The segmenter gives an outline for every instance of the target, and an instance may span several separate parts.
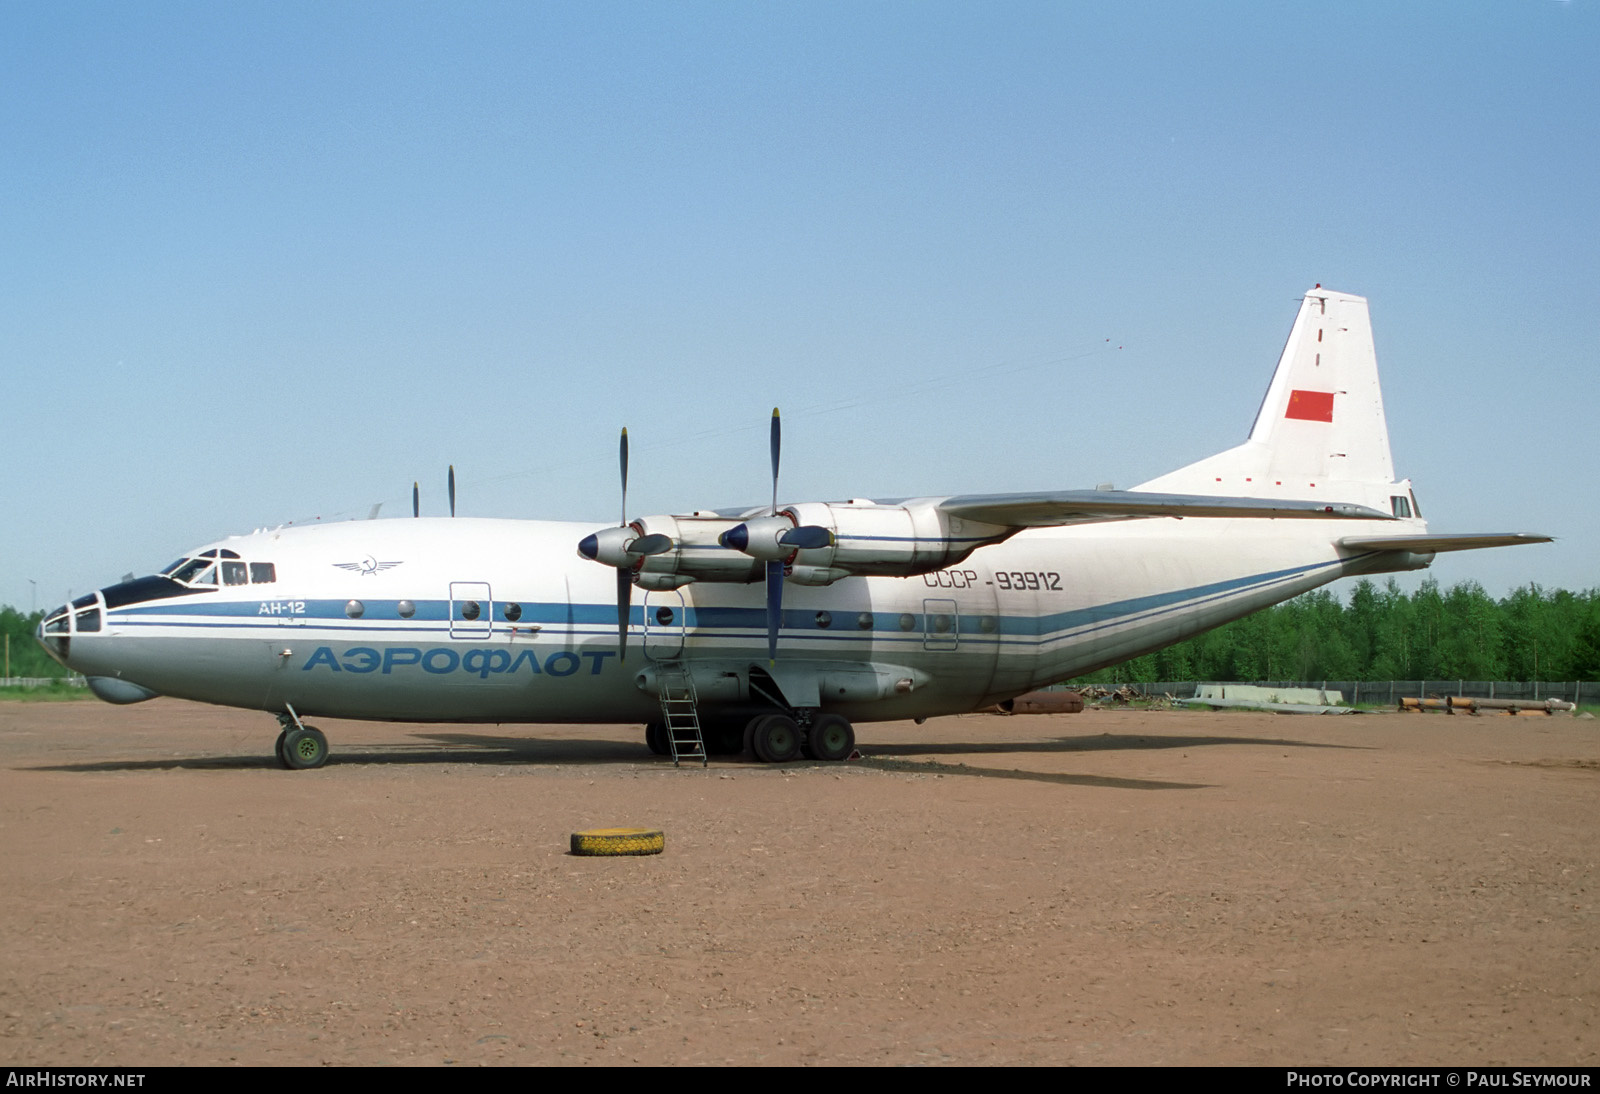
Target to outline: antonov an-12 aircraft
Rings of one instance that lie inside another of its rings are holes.
[[[327,738],[304,720],[315,717],[470,723],[646,722],[646,744],[659,755],[750,750],[762,761],[843,760],[855,749],[854,723],[964,713],[1171,644],[1342,577],[1423,568],[1437,552],[1549,541],[1539,534],[1430,534],[1409,481],[1394,478],[1366,299],[1318,288],[1306,294],[1249,436],[1243,444],[1125,491],[1100,490],[778,504],[778,414],[772,420],[773,501],[756,507],[626,519],[627,435],[622,435],[623,520],[617,525],[460,518],[367,520],[270,529],[199,546],[157,574],[107,587],[47,614],[38,639],[107,701],[124,704],[162,695],[271,712],[280,723],[277,756],[289,768],[317,768],[328,758]]]

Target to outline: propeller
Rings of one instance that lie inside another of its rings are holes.
[[[769,664],[775,665],[778,634],[781,625],[784,570],[785,562],[781,559],[768,559],[765,569],[767,629],[768,634]],[[770,434],[770,448],[773,486],[772,495],[771,516],[776,517],[778,512],[777,499],[781,442],[781,423],[779,409],[775,406],[772,416]]]
[[[414,481],[413,494],[413,515],[415,519],[420,516],[420,490],[419,483]]]
[[[449,465],[448,480],[448,490],[451,517],[455,517],[456,513],[456,481],[453,465]]]
[[[718,538],[722,546],[765,560],[766,601],[769,660],[775,664],[778,632],[781,624],[783,588],[787,567],[798,551],[832,546],[836,538],[829,528],[814,525],[794,526],[790,518],[778,515],[777,492],[781,451],[781,418],[778,408],[774,408],[769,441],[773,487],[771,511],[768,516],[750,520],[730,528]]]
[[[616,583],[619,663],[626,663],[627,629],[631,612],[631,592],[633,585],[631,568],[618,567],[616,571]],[[621,487],[621,506],[619,527],[627,528],[627,494],[629,451],[627,428],[622,427],[619,444],[619,460]]]
[[[622,494],[621,521],[618,527],[604,529],[583,538],[578,545],[578,553],[583,557],[617,567],[618,638],[619,660],[625,662],[627,630],[631,608],[631,594],[634,570],[644,557],[672,550],[673,540],[664,534],[637,535],[627,519],[628,439],[625,427],[619,441],[619,462]]]

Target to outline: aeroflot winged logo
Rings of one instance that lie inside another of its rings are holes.
[[[364,576],[370,576],[401,565],[402,561],[377,561],[374,557],[369,555],[359,562],[333,563],[336,567],[360,574]]]

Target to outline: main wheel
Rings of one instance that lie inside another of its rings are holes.
[[[285,764],[292,769],[309,769],[321,767],[328,760],[329,750],[327,741],[322,732],[310,726],[288,730],[285,735],[282,754]]]
[[[275,755],[281,765],[287,768],[292,767],[285,753],[284,748],[288,730],[283,730],[278,736],[274,748]]]
[[[852,724],[842,716],[835,714],[819,714],[813,718],[807,734],[807,746],[812,757],[818,760],[832,762],[841,761],[851,756],[855,746],[855,736]]]
[[[652,753],[659,756],[669,755],[670,751],[666,727],[663,723],[651,722],[646,725],[645,730],[646,745]]]
[[[795,720],[783,714],[773,714],[760,719],[752,728],[752,747],[758,759],[771,763],[782,763],[794,760],[799,755],[801,739],[799,727]]]

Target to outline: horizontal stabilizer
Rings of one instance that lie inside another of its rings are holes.
[[[1384,550],[1409,551],[1414,553],[1441,552],[1549,542],[1554,541],[1552,536],[1529,533],[1504,533],[1500,534],[1481,534],[1411,535],[1367,537],[1345,537],[1338,541],[1340,547],[1357,550]]]
[[[1155,517],[1268,518],[1315,519],[1393,519],[1389,513],[1357,504],[1127,491],[1057,491],[1053,492],[955,496],[940,502],[937,508],[952,516],[983,523],[1012,527],[1038,527]]]

